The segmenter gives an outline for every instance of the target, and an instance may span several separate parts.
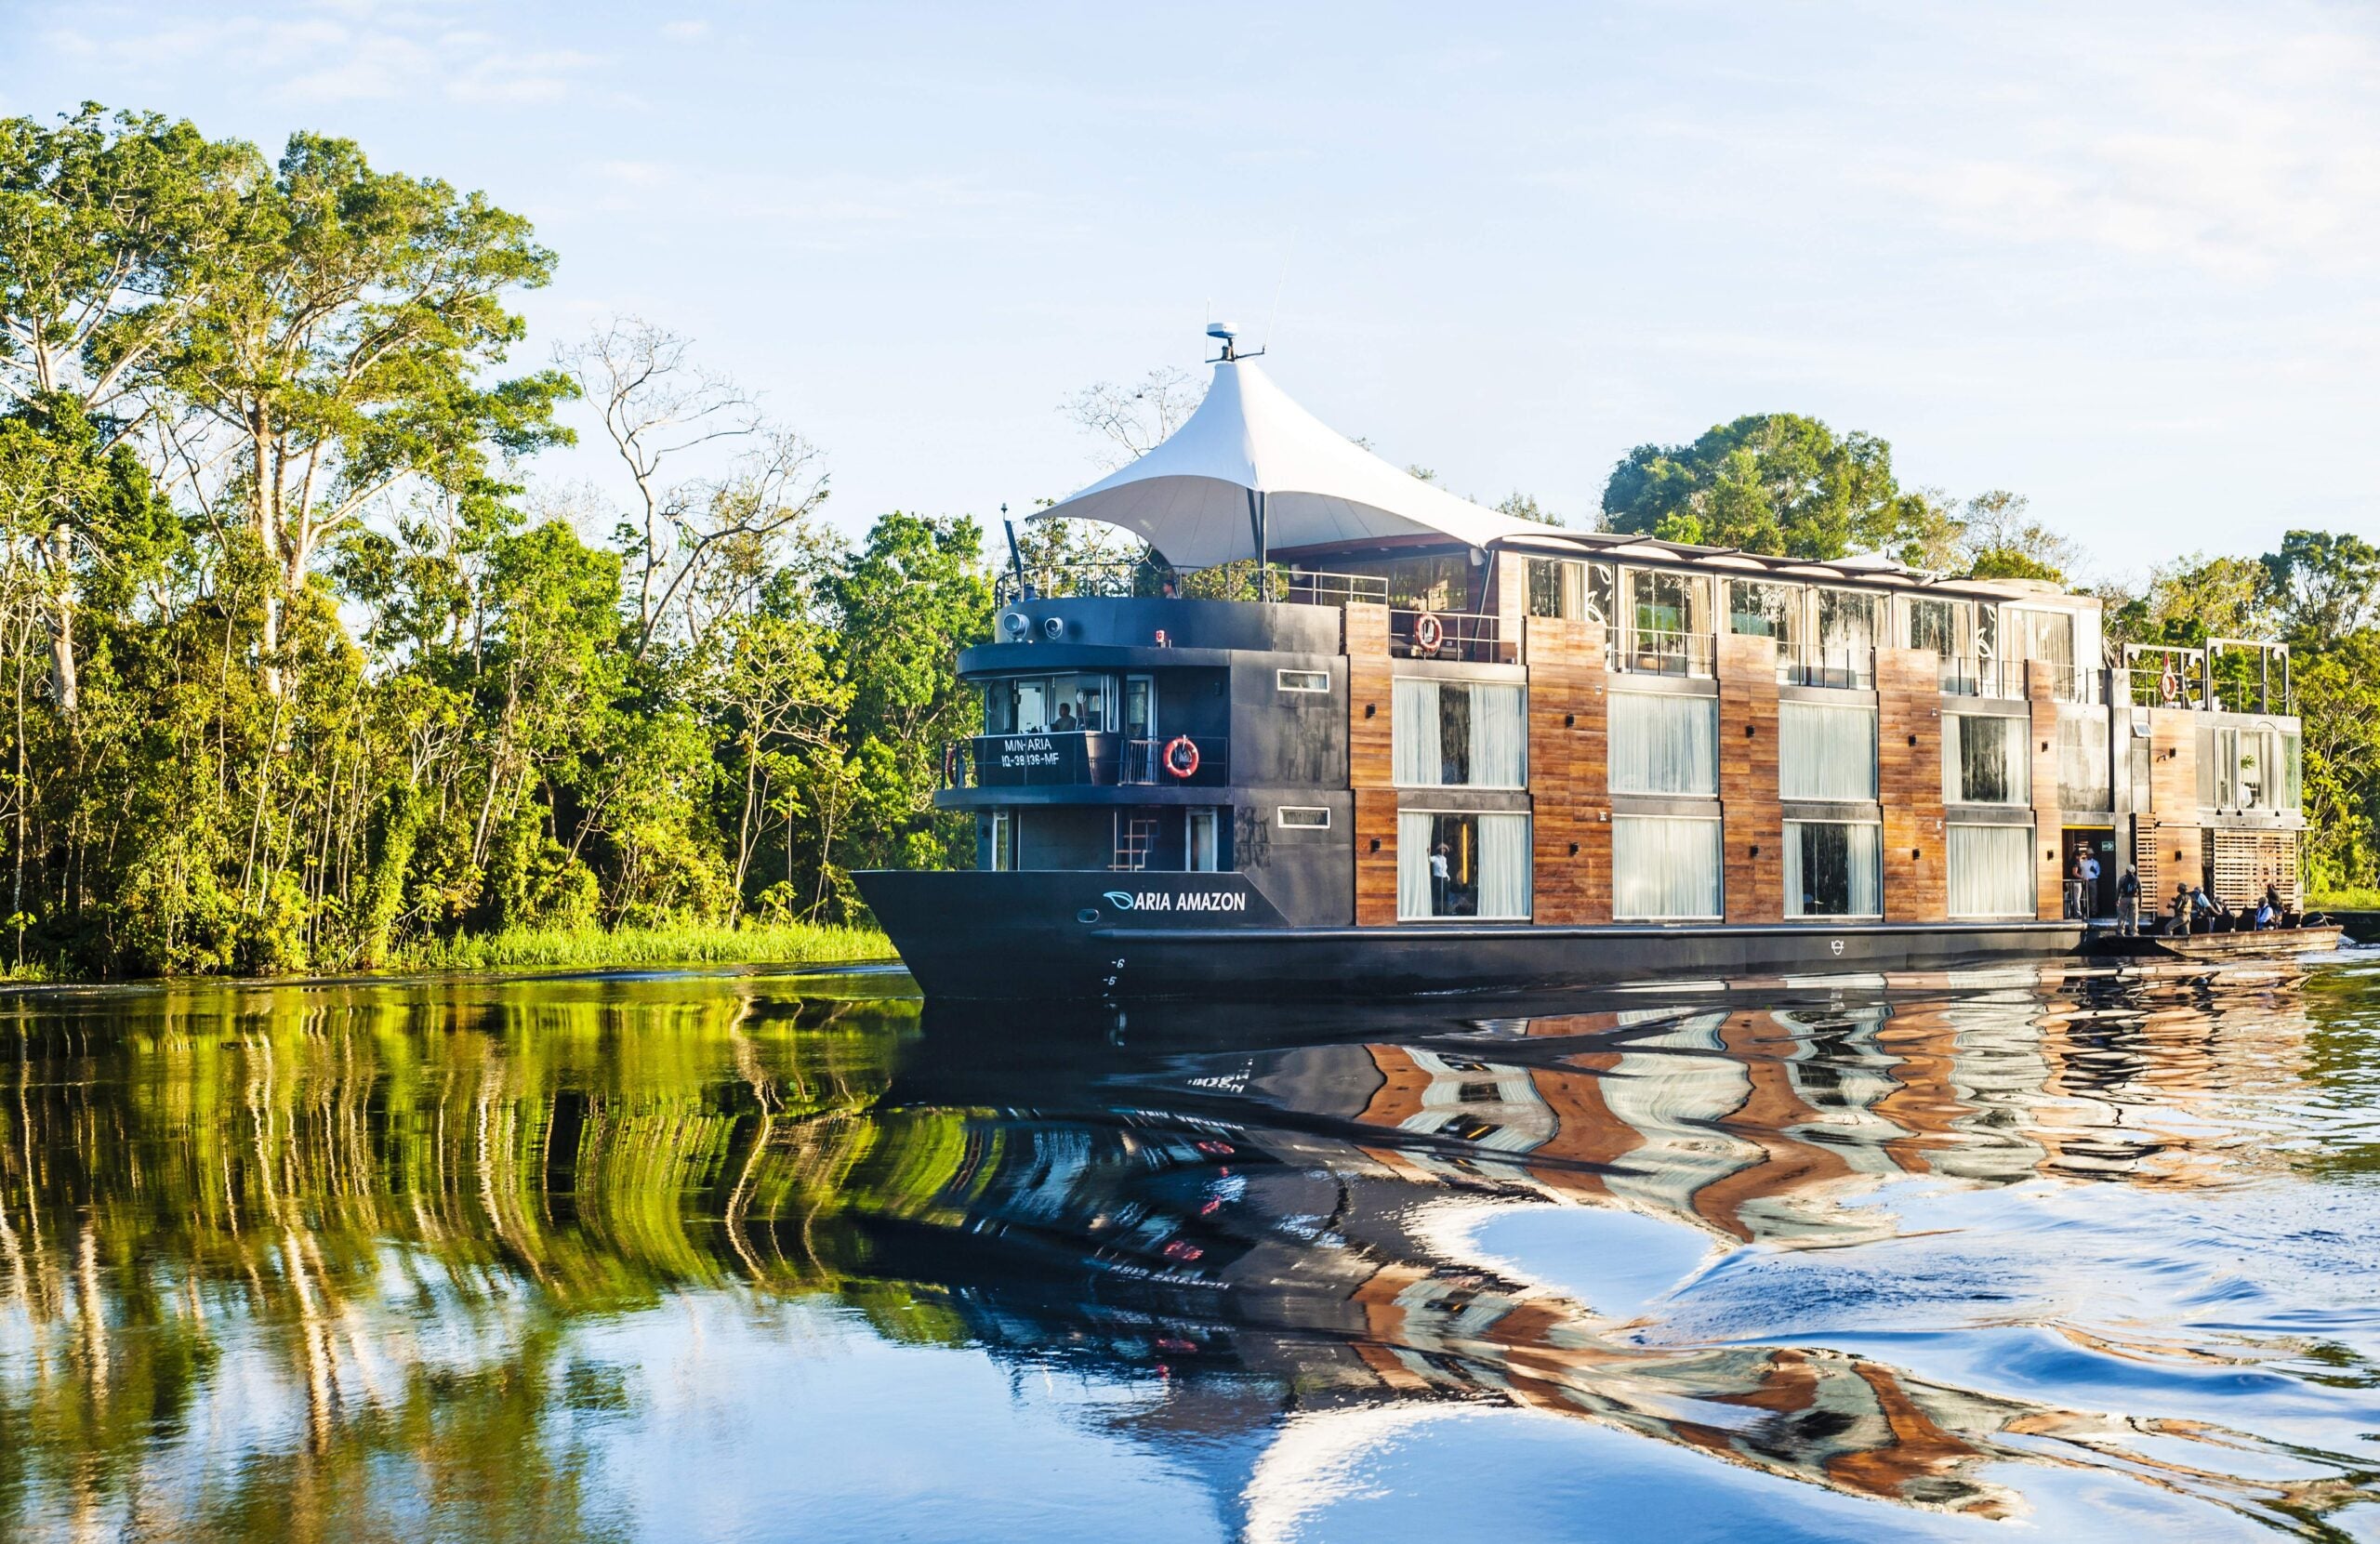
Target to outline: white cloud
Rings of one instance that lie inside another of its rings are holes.
[[[706,39],[711,33],[711,25],[707,20],[681,20],[666,23],[660,28],[661,35],[673,41],[693,42]]]

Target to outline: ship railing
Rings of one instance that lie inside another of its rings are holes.
[[[1941,658],[1939,668],[1939,691],[1945,694],[2022,701],[2026,695],[2023,663],[1988,657],[1946,655]]]
[[[1276,563],[1263,567],[1245,560],[1194,569],[1180,569],[1146,559],[1027,565],[998,572],[994,583],[995,604],[1005,606],[1022,600],[1172,598],[1342,606],[1353,601],[1386,604],[1390,599],[1388,582],[1383,576],[1330,573]]]
[[[1858,690],[1873,690],[1875,679],[1875,651],[1868,647],[1808,645],[1780,645],[1777,668],[1779,684]]]
[[[1392,651],[1414,658],[1492,664],[1517,663],[1518,640],[1503,639],[1499,617],[1482,614],[1393,608],[1389,612],[1389,629]]]
[[[1623,627],[1612,636],[1606,646],[1606,664],[1612,671],[1636,674],[1707,678],[1713,674],[1716,640],[1711,634],[1641,627]]]
[[[1229,783],[1228,737],[1220,735],[1183,735],[1125,740],[1116,765],[1116,783],[1126,785],[1213,786]],[[1185,748],[1176,748],[1179,741]]]

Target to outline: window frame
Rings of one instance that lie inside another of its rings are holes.
[[[1276,806],[1276,823],[1280,828],[1301,830],[1326,830],[1331,828],[1330,809],[1327,806]],[[1296,820],[1289,818],[1292,814],[1299,815],[1314,814],[1322,817],[1316,821]]]
[[[1614,922],[1723,922],[1726,915],[1726,896],[1724,825],[1721,816],[1615,812],[1612,816],[1615,884],[1612,892]],[[1623,823],[1648,824],[1655,822],[1694,824],[1708,827],[1712,833],[1714,910],[1694,913],[1637,913],[1621,911],[1616,877],[1620,866],[1618,831]]]
[[[1277,667],[1276,673],[1277,692],[1311,694],[1328,694],[1332,690],[1329,671],[1293,667]],[[1293,678],[1300,680],[1312,680],[1319,684],[1292,684]]]

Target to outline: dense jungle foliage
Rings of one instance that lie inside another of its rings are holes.
[[[7,743],[0,757],[0,960],[83,974],[284,970],[378,964],[406,943],[521,928],[851,917],[850,868],[946,862],[955,834],[931,809],[940,740],[956,727],[955,647],[987,633],[990,591],[973,523],[890,513],[849,544],[817,516],[826,490],[813,450],[650,325],[615,322],[540,370],[507,371],[523,327],[511,297],[549,279],[555,261],[521,218],[441,182],[377,171],[351,143],[299,133],[277,162],[176,121],[86,109],[60,122],[0,121],[0,670]],[[619,489],[524,494],[526,457],[571,437],[556,411],[583,397],[617,457]]]

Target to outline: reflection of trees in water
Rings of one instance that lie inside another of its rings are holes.
[[[227,1473],[209,1477],[205,1510],[254,1508],[258,1537],[342,1531],[374,1462],[402,1456],[464,1516],[497,1524],[516,1506],[525,1525],[492,1537],[585,1534],[573,1455],[549,1444],[544,1411],[567,1403],[569,1369],[556,1351],[568,1315],[645,1307],[670,1289],[716,1286],[747,1272],[791,1289],[831,1284],[769,1226],[765,1260],[752,1251],[753,1222],[825,1214],[869,1145],[820,1135],[870,1129],[851,1117],[882,1089],[904,1006],[760,1003],[724,986],[715,997],[658,999],[518,988],[478,997],[390,989],[216,992],[20,1010],[20,1055],[0,1102],[0,1305],[22,1318],[23,1338],[0,1363],[0,1516],[70,1505],[96,1518],[137,1490],[142,1510],[203,1503],[145,1462],[200,1419],[258,1458],[236,1469],[242,1497],[219,1497]],[[187,1518],[150,1517],[142,1531],[178,1533]]]
[[[2247,1486],[2142,1452],[2159,1427],[1966,1392],[1837,1351],[1646,1343],[1588,1305],[1458,1260],[1408,1221],[1445,1198],[1585,1200],[1684,1221],[1721,1242],[1844,1243],[1890,1230],[1859,1209],[1877,1181],[1918,1173],[1987,1186],[2039,1176],[2190,1185],[2263,1159],[2227,1144],[2221,1103],[2294,1086],[2304,1006],[2284,996],[2227,1016],[2188,989],[2070,987],[1687,1014],[1633,1012],[1500,1022],[1487,1032],[1164,1059],[1078,1048],[1037,1073],[942,1070],[942,1097],[879,1104],[896,1070],[949,1060],[912,1042],[901,1006],[774,1001],[729,979],[703,990],[577,985],[221,992],[22,1012],[22,1052],[0,1098],[0,1514],[232,1537],[354,1537],[365,1497],[412,1488],[491,1537],[588,1537],[608,1524],[587,1468],[586,1425],[633,1409],[634,1385],[570,1353],[569,1321],[740,1282],[782,1294],[832,1290],[891,1340],[985,1344],[1125,1377],[1170,1368],[1169,1405],[1229,1380],[1234,1421],[1448,1395],[1556,1410],[1851,1494],[1994,1515],[2016,1504],[1983,1471],[1993,1462],[2099,1464],[2270,1514],[2336,1505],[2337,1481]],[[176,1469],[171,1444],[203,1429],[213,1474]]]

